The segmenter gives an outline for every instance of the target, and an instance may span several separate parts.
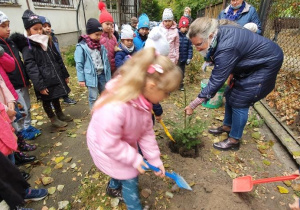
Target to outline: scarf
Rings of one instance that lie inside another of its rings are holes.
[[[27,38],[35,42],[40,44],[41,48],[45,51],[47,51],[49,37],[47,35],[43,35],[35,34],[36,35],[32,35],[28,37]],[[30,47],[30,42],[29,45]]]
[[[123,48],[125,49],[130,53],[132,53],[134,49],[134,44],[133,46],[129,48],[127,47],[122,43],[121,43]]]
[[[100,51],[101,53],[101,47],[100,40],[98,41],[95,40],[90,38],[88,35],[83,35],[81,36],[84,40],[85,39],[86,42],[89,48],[93,50],[96,49]]]
[[[148,33],[147,35],[143,35],[139,34],[140,37],[142,41],[146,41],[148,37]]]
[[[244,0],[241,6],[236,13],[235,15],[234,12],[234,8],[233,10],[232,6],[230,6],[227,13],[226,14],[225,19],[227,19],[233,21],[237,20],[240,16],[246,5],[245,1]]]

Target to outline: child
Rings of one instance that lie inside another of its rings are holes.
[[[180,41],[179,50],[179,60],[178,64],[181,69],[183,74],[183,78],[184,80],[185,70],[185,65],[189,65],[191,60],[193,56],[193,49],[191,41],[186,37],[189,26],[189,21],[187,17],[183,16],[182,16],[179,22],[179,27],[178,25],[179,31],[178,29],[179,37],[179,43]],[[180,86],[180,90],[183,91],[184,91],[184,87],[183,80],[182,81]]]
[[[165,8],[163,14],[162,18],[163,22],[160,25],[160,27],[162,27],[166,29],[166,37],[169,43],[170,47],[170,51],[168,56],[173,63],[174,61],[174,64],[177,64],[179,57],[179,37],[177,27],[176,21],[175,23],[174,18],[171,8]]]
[[[26,139],[31,140],[42,134],[41,133],[40,130],[36,129],[35,127],[31,126],[31,115],[30,111],[31,105],[29,93],[30,83],[23,63],[20,57],[19,52],[20,51],[19,46],[18,40],[16,40],[16,44],[12,39],[14,37],[8,38],[10,35],[10,27],[9,29],[10,22],[8,18],[4,13],[0,11],[0,44],[4,49],[6,53],[10,55],[14,59],[15,63],[15,67],[14,71],[7,72],[9,79],[13,86],[17,95],[17,100],[24,108],[25,114],[26,116],[13,125],[19,137],[21,135]],[[13,92],[11,93],[15,96]]]
[[[80,87],[88,87],[89,95],[88,99],[90,108],[91,110],[100,93],[104,90],[106,82],[111,79],[111,72],[106,48],[100,44],[100,40],[102,33],[102,27],[100,23],[95,18],[90,18],[87,23],[86,29],[87,35],[84,35],[79,38],[79,42],[76,47],[76,50],[74,56],[76,63],[77,75]]]
[[[50,44],[52,44],[53,43],[56,49],[61,56],[61,54],[59,46],[58,40],[55,35],[52,29],[51,28],[51,24],[50,20],[43,16],[39,16],[39,18],[42,22],[43,30],[44,34],[48,35],[50,40]],[[63,97],[63,102],[66,104],[73,105],[77,103],[76,101],[68,97],[68,95],[67,95]]]
[[[99,169],[111,177],[106,190],[107,194],[114,197],[123,197],[128,210],[142,210],[139,198],[138,187],[138,173],[145,173],[141,166],[146,166],[141,155],[138,152],[138,143],[149,163],[160,168],[160,172],[156,173],[156,175],[164,176],[165,169],[160,158],[160,152],[156,141],[151,118],[152,103],[157,103],[165,98],[178,87],[181,80],[181,72],[167,57],[156,55],[154,48],[148,48],[136,53],[133,57],[120,67],[120,75],[109,82],[106,86],[106,91],[101,96],[95,104],[91,121],[88,128],[87,135],[87,143],[94,162]]]
[[[149,32],[149,27],[150,23],[149,19],[147,15],[143,13],[139,17],[138,25],[137,29],[135,33],[136,35],[134,39],[133,38],[133,42],[135,46],[137,51],[141,50],[144,46],[145,45],[145,41],[147,40]]]
[[[134,47],[133,41],[133,37],[134,33],[132,30],[130,25],[123,25],[123,27],[121,31],[121,42],[119,46],[119,49],[120,47],[121,51],[116,52],[115,60],[116,66],[118,68],[125,63],[125,62],[130,56],[136,52],[135,45]]]
[[[101,45],[103,45],[107,50],[110,66],[111,72],[112,75],[114,73],[116,69],[115,62],[115,52],[118,51],[118,45],[116,37],[113,35],[113,31],[114,23],[113,18],[110,13],[106,10],[105,5],[101,0],[98,5],[99,9],[101,12],[100,16],[99,17],[99,22],[101,23],[103,30],[100,41]]]
[[[67,122],[74,120],[70,116],[66,116],[62,111],[59,100],[59,98],[68,94],[70,90],[67,84],[69,81],[69,75],[64,65],[61,57],[54,46],[48,45],[49,37],[42,34],[42,23],[38,17],[31,10],[26,10],[22,17],[28,40],[28,45],[23,48],[22,52],[27,72],[33,84],[37,98],[42,100],[44,110],[51,121],[53,127],[59,128],[67,126]],[[51,102],[55,109],[55,114],[51,107]]]

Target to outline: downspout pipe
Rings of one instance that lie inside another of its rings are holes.
[[[76,20],[77,26],[78,36],[82,35],[81,34],[81,32],[79,26],[79,10],[81,2],[81,0],[79,0],[76,11]]]

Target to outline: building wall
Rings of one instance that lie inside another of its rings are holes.
[[[77,15],[77,9],[79,0],[73,0],[74,8],[66,8],[47,6],[38,6],[34,5],[32,1],[28,1],[30,9],[35,13],[46,17],[50,20],[52,28],[57,36],[59,40],[61,46],[65,46],[69,45],[76,44],[80,33],[85,33],[85,23],[82,2],[78,10],[78,27],[76,19]],[[28,8],[26,0],[18,0],[18,6],[5,6],[0,4],[0,11],[4,12],[8,16],[10,20],[10,24],[11,32],[15,32],[24,33],[24,28],[22,18],[23,13]],[[98,4],[98,0],[83,0],[85,9],[86,22],[91,17],[98,19],[99,15]]]

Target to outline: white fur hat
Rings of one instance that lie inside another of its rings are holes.
[[[121,39],[133,39],[134,34],[133,30],[132,30],[130,25],[127,24],[122,26],[121,35]]]
[[[174,18],[173,13],[171,8],[165,8],[163,12],[162,20],[164,21],[165,20],[174,20]]]
[[[0,10],[0,25],[5,22],[10,20],[8,18],[3,12],[2,12]]]
[[[149,34],[145,44],[145,48],[150,47],[154,47],[159,54],[164,56],[168,56],[169,52],[169,44],[166,38],[166,33],[164,28],[160,27],[157,26],[152,29]]]
[[[252,22],[245,24],[243,27],[255,33],[258,29],[258,28],[257,24],[256,24]]]

